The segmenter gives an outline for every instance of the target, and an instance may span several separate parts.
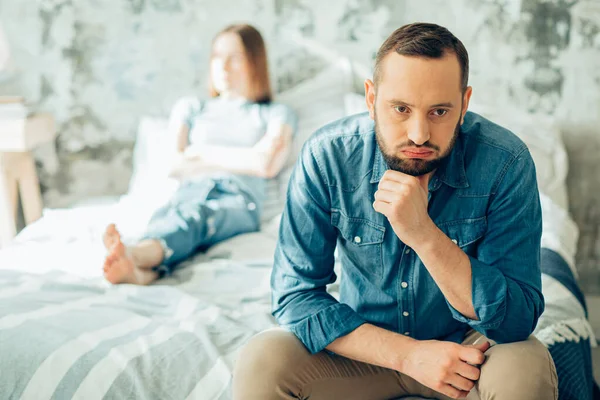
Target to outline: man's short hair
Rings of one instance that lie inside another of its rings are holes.
[[[461,69],[461,86],[463,93],[468,85],[469,61],[467,51],[462,42],[457,38],[447,29],[439,25],[428,23],[413,23],[401,27],[392,33],[380,47],[376,56],[374,75],[374,81],[377,84],[381,78],[382,73],[381,68],[381,62],[390,52],[394,51],[400,55],[430,58],[438,59],[449,53],[453,53],[457,56]]]

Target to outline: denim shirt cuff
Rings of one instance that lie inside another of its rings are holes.
[[[298,338],[312,354],[318,353],[326,348],[333,341],[350,333],[363,324],[367,322],[346,304],[336,303],[312,315],[293,325],[289,328]]]
[[[502,273],[494,267],[481,262],[473,257],[469,256],[471,264],[472,276],[472,299],[474,310],[479,320],[474,320],[466,317],[457,310],[446,300],[453,317],[457,321],[468,324],[473,328],[490,329],[496,329],[503,321],[506,309],[506,305],[507,287],[506,280]]]

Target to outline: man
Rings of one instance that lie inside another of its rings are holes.
[[[525,145],[514,134],[467,110],[472,91],[468,84],[468,55],[462,43],[442,26],[419,23],[401,27],[384,42],[377,55],[373,81],[365,81],[368,112],[327,125],[314,135],[305,146],[290,183],[272,277],[273,314],[286,330],[267,331],[253,338],[240,355],[234,374],[234,399],[385,399],[411,395],[442,399],[455,398],[520,400],[524,399],[557,399],[557,376],[547,349],[531,335],[544,308],[540,268],[541,210],[533,161]],[[334,251],[337,245],[343,272],[339,302],[326,292],[326,285],[334,282]]]

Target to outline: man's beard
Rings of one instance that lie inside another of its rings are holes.
[[[377,113],[375,111],[375,130],[377,143],[387,164],[390,169],[413,176],[421,176],[429,173],[435,170],[448,158],[457,139],[460,129],[460,119],[457,124],[452,138],[445,152],[437,158],[432,160],[414,159],[404,159],[397,156],[384,143],[378,127]],[[394,147],[398,150],[407,147],[412,147],[422,149],[430,149],[439,151],[439,147],[427,142],[421,145],[416,145],[413,141],[409,141]]]

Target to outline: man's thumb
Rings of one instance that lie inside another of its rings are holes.
[[[484,353],[491,347],[491,345],[489,341],[484,341],[484,342],[477,344],[470,345],[470,347],[476,348],[477,349]]]

